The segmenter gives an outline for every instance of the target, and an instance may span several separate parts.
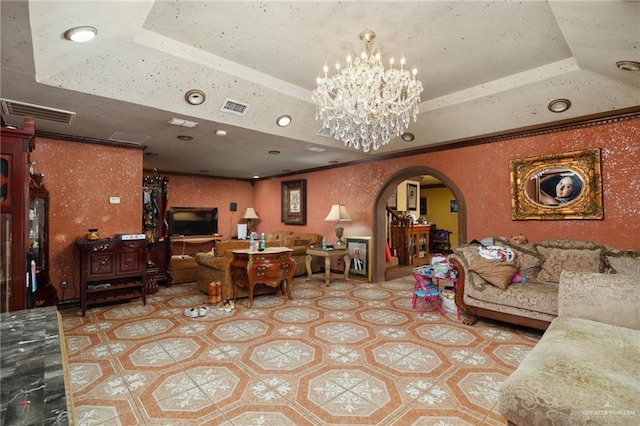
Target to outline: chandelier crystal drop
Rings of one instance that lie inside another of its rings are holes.
[[[336,63],[336,75],[327,77],[328,67],[324,66],[324,76],[317,79],[317,87],[312,94],[312,99],[316,106],[316,120],[322,120],[323,128],[328,129],[331,135],[344,141],[346,146],[369,152],[371,148],[375,151],[395,137],[404,133],[408,126],[411,118],[416,121],[419,110],[420,95],[423,90],[422,83],[416,79],[417,72],[415,68],[410,72],[404,69],[406,59],[401,59],[399,68],[394,68],[394,58],[389,59],[390,68],[385,71],[378,48],[371,45],[376,34],[371,31],[363,31],[360,35],[366,49],[354,58],[347,56],[345,68],[341,69],[340,64]]]

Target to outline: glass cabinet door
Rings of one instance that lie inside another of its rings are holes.
[[[12,244],[12,214],[8,213],[2,212],[1,217],[1,233],[2,237],[1,246],[0,271],[0,295],[1,299],[0,304],[0,312],[7,312],[11,310],[12,284]]]
[[[46,199],[41,197],[31,197],[30,200],[28,228],[28,237],[30,260],[35,262],[35,272],[39,273],[47,269],[47,251],[46,207]]]

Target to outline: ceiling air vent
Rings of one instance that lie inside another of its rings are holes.
[[[220,111],[239,116],[245,116],[247,110],[248,110],[249,106],[248,104],[237,101],[227,98],[223,104],[223,105]]]
[[[3,113],[16,116],[28,116],[32,117],[36,120],[44,120],[66,124],[71,124],[76,114],[75,112],[67,111],[21,102],[5,99],[1,99],[1,107]]]

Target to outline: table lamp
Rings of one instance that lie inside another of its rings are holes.
[[[333,247],[342,249],[345,248],[345,243],[342,239],[343,233],[343,229],[341,226],[341,221],[351,221],[352,219],[347,210],[345,206],[340,204],[333,204],[329,213],[325,219],[325,221],[337,221],[337,226],[335,229],[336,235],[338,239],[335,243]]]
[[[242,218],[247,220],[247,235],[251,235],[252,229],[252,220],[256,220],[259,219],[259,218],[255,211],[253,207],[247,207],[242,217]]]

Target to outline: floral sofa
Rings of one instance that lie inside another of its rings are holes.
[[[625,250],[581,240],[555,239],[526,244],[511,244],[507,239],[496,239],[494,244],[510,248],[516,255],[515,261],[510,265],[496,261],[479,261],[478,245],[465,245],[457,247],[447,260],[459,270],[459,283],[455,298],[455,302],[460,311],[469,315],[465,319],[465,324],[473,324],[478,317],[485,317],[544,330],[558,316],[558,285],[561,271],[565,270],[603,273],[640,274],[640,251]],[[510,283],[516,271],[527,279],[525,283]]]
[[[216,243],[214,253],[199,253],[194,257],[198,267],[196,279],[197,286],[203,293],[208,293],[209,283],[219,280],[222,284],[221,289],[222,299],[231,299],[233,295],[233,284],[231,276],[230,265],[233,259],[233,250],[249,248],[249,240],[227,240]],[[313,233],[297,233],[289,231],[279,231],[266,235],[266,247],[287,247],[293,250],[292,257],[296,262],[296,269],[294,276],[306,274],[306,250],[312,245],[321,245],[323,236]],[[255,295],[277,291],[277,288],[265,286],[256,286]],[[313,273],[319,272],[321,268],[319,258],[313,258],[311,265]],[[240,289],[238,297],[248,297],[247,289]]]
[[[563,271],[560,278],[558,297],[558,317],[553,320],[541,339],[503,384],[499,392],[499,411],[512,425],[640,425],[640,316],[637,311],[640,304],[640,278],[626,275]]]

